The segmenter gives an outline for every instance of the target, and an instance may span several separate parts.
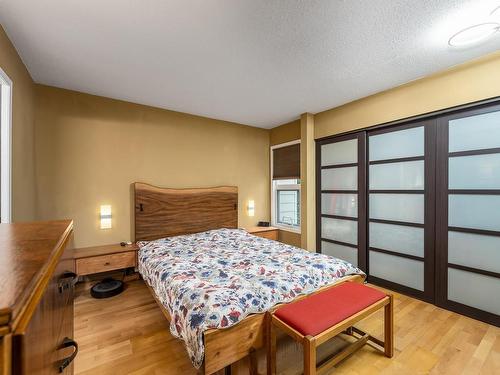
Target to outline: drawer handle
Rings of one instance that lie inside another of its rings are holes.
[[[104,265],[106,266],[108,266],[112,263],[108,262],[105,262]]]
[[[75,286],[78,280],[78,277],[76,273],[68,271],[69,272],[64,272],[61,276],[59,280],[58,287],[60,293],[61,293],[66,289],[70,288],[71,286]]]
[[[68,357],[63,359],[60,364],[59,367],[59,373],[65,372],[64,371],[64,369],[70,365],[77,355],[78,351],[78,346],[77,342],[72,339],[65,337],[59,349],[61,349],[70,347],[74,347],[74,352]]]

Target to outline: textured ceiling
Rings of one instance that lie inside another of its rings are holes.
[[[318,112],[401,84],[485,54],[500,48],[499,36],[479,46],[464,50],[451,49],[446,42],[455,31],[487,16],[491,10],[500,4],[500,0],[325,0],[321,1],[269,0],[0,0],[0,21],[13,42],[36,82],[69,89],[220,119],[269,128],[296,118],[303,112]]]

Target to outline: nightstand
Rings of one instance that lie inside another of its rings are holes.
[[[75,266],[77,275],[82,276],[98,273],[122,269],[133,268],[137,267],[137,256],[138,246],[134,244],[122,246],[119,244],[111,244],[113,245],[108,245],[74,249]]]
[[[277,241],[278,239],[278,229],[270,226],[271,227],[257,227],[245,228],[246,231],[251,234],[261,237]]]

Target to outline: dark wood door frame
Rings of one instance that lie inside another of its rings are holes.
[[[340,136],[316,142],[316,192],[315,196],[316,208],[316,251],[321,254],[321,242],[324,241],[335,243],[353,248],[356,247],[358,251],[358,267],[367,273],[366,244],[366,185],[366,137],[365,132],[359,132]],[[341,219],[356,220],[358,224],[357,246],[332,240],[323,239],[321,235],[321,217],[330,217],[333,215],[322,215],[321,204],[322,193],[328,192],[335,193],[350,193],[358,195],[358,215],[357,219],[349,218],[343,218]],[[358,139],[358,162],[324,167],[321,166],[321,147],[327,144],[336,143],[353,139]],[[348,191],[344,190],[321,190],[321,169],[348,167],[352,167],[357,165],[358,171],[358,185],[357,190]]]
[[[436,263],[435,267],[436,279],[436,304],[441,307],[500,327],[500,315],[498,315],[453,301],[449,300],[447,295],[448,289],[448,268],[462,269],[473,273],[486,275],[500,279],[500,274],[496,273],[448,263],[448,230],[495,236],[500,236],[500,232],[476,229],[449,227],[448,204],[450,194],[500,195],[500,190],[485,190],[449,189],[449,172],[448,163],[450,157],[459,156],[484,155],[485,154],[500,153],[500,149],[490,149],[449,153],[449,121],[455,119],[498,111],[500,111],[500,104],[494,105],[490,104],[476,108],[464,110],[438,118],[436,139],[437,143],[436,186]]]
[[[435,154],[436,149],[435,140],[435,119],[410,121],[409,123],[393,125],[367,132],[366,155],[369,155],[369,137],[418,127],[424,127],[424,156],[408,157],[367,162],[368,165],[384,164],[422,160],[424,161],[424,190],[367,190],[367,247],[368,281],[381,286],[412,296],[430,303],[434,303],[435,290],[434,271],[435,273],[434,254],[435,248],[434,244],[435,232],[435,165],[436,161]],[[369,193],[414,194],[424,194],[424,224],[412,223],[373,219],[369,218]],[[424,257],[420,257],[369,247],[369,222],[381,222],[389,224],[424,228]],[[422,291],[387,280],[370,275],[369,264],[369,251],[385,253],[402,258],[417,260],[424,262],[424,290]],[[367,167],[367,184],[369,187],[369,171]]]

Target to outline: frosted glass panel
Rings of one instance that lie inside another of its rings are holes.
[[[500,273],[500,237],[480,235],[450,231],[448,234],[448,262],[455,264],[467,266],[474,268]]]
[[[358,167],[348,167],[346,168],[324,169],[321,171],[322,177],[322,184],[321,189],[324,190],[357,190],[358,186],[357,182],[358,172]]]
[[[321,242],[322,249],[322,253],[328,255],[344,260],[352,264],[357,267],[358,263],[358,250],[354,248],[340,245],[331,243],[324,241]]]
[[[486,311],[498,315],[500,314],[500,289],[500,279],[456,269],[448,268],[448,299],[457,302]]]
[[[369,223],[369,246],[372,247],[412,255],[422,257],[424,257],[424,229],[420,228],[396,225],[377,223]]]
[[[449,121],[449,151],[451,152],[492,148],[500,147],[500,111],[485,114],[472,116],[464,118]]]
[[[357,243],[357,229],[358,225],[357,221],[335,219],[329,218],[322,218],[321,236],[328,239],[335,240],[356,245]]]
[[[396,131],[372,136],[369,137],[369,161],[381,160],[405,157],[424,156],[424,127],[418,127],[409,129]]]
[[[480,229],[500,231],[500,196],[496,195],[449,195],[449,225],[451,226]]]
[[[487,155],[480,155],[460,157],[453,157],[449,158],[449,189],[500,189],[500,154],[489,154]]]
[[[344,164],[349,163],[357,163],[358,153],[357,145],[359,140],[355,139],[345,141],[333,143],[321,146],[321,166]]]
[[[369,251],[369,265],[370,275],[380,278],[423,291],[424,287],[424,262],[372,251]]]
[[[424,223],[424,194],[370,194],[369,201],[369,217],[373,219],[379,219],[399,221],[415,223]]]
[[[352,217],[358,217],[358,194],[321,194],[321,200],[322,214],[336,215]]]
[[[396,163],[380,164],[370,165],[369,170],[370,189],[389,189],[412,190],[424,190],[424,166],[425,162],[422,160],[420,161],[416,161]]]

